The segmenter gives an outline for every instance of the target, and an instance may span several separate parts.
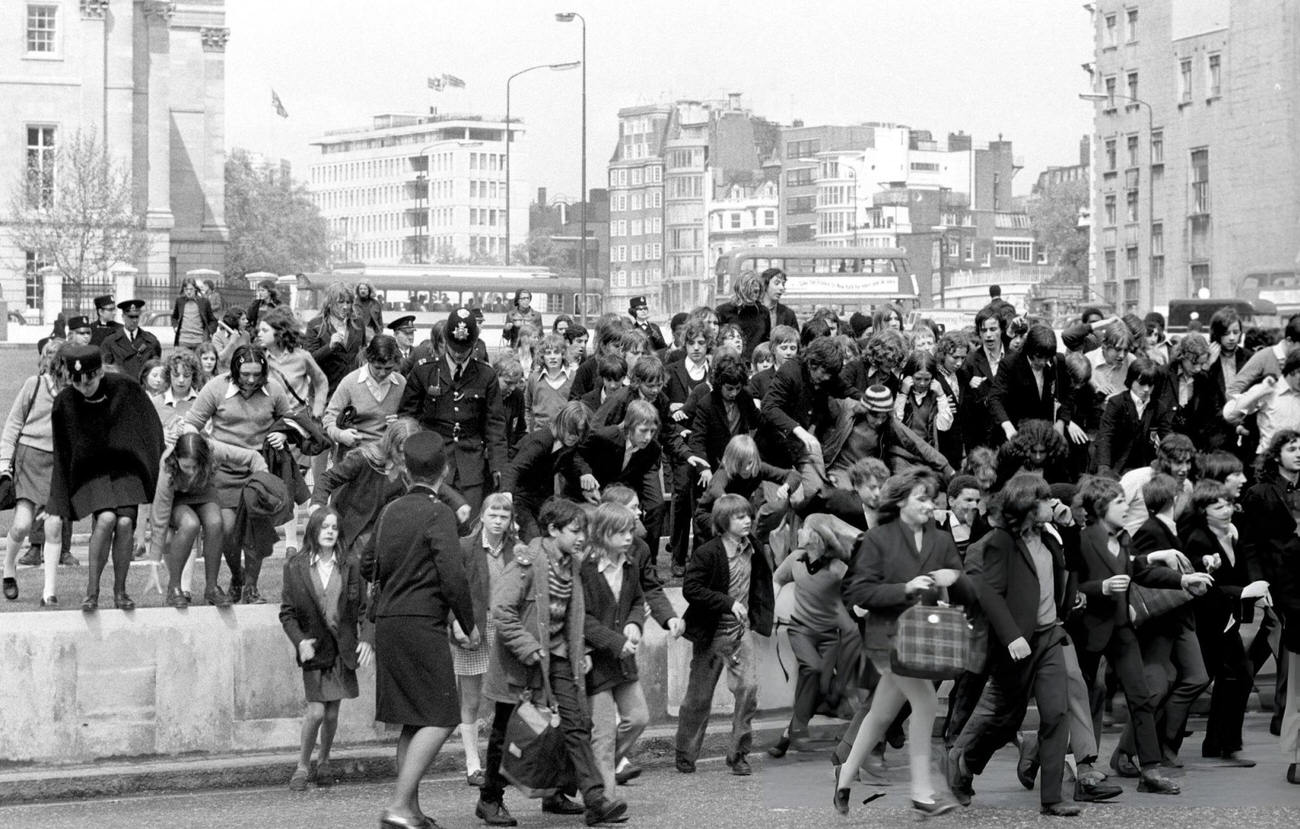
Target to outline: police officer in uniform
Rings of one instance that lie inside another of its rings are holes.
[[[648,302],[645,296],[635,296],[630,299],[629,306],[629,312],[635,320],[635,326],[646,334],[650,349],[662,358],[668,346],[658,325],[649,320],[649,309]]]
[[[446,355],[421,358],[410,372],[399,408],[399,415],[415,417],[423,427],[440,435],[448,444],[449,470],[446,482],[465,497],[476,516],[486,494],[494,489],[500,474],[507,462],[505,419],[497,376],[489,364],[473,357],[474,345],[478,341],[479,327],[471,311],[463,307],[454,310],[446,325]]]
[[[115,320],[116,308],[112,294],[94,298],[97,319],[91,327],[91,336],[90,345],[101,346],[106,338],[116,332],[122,330],[123,325]]]
[[[399,347],[400,357],[400,364],[398,370],[402,376],[406,375],[414,365],[419,356],[415,352],[414,336],[416,332],[415,315],[406,315],[389,322],[386,327],[390,330]]]
[[[138,381],[144,366],[150,359],[160,358],[162,354],[161,344],[155,336],[140,327],[140,320],[145,302],[137,298],[119,303],[117,307],[123,311],[126,322],[119,330],[105,338],[100,347],[106,363],[116,365],[124,375]]]

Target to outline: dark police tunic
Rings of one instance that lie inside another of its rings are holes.
[[[422,358],[411,371],[399,407],[399,415],[414,417],[426,428],[440,435],[449,445],[449,483],[463,495],[477,514],[492,472],[504,471],[507,463],[504,414],[496,372],[486,363],[472,358],[466,362],[458,382],[453,382],[453,374],[446,358]]]
[[[124,329],[123,324],[115,321],[110,322],[106,324],[96,321],[91,325],[91,336],[90,345],[98,347],[102,345],[106,338],[115,333]]]
[[[161,344],[155,336],[142,328],[137,328],[133,341],[128,335],[124,327],[119,326],[119,330],[109,335],[100,345],[105,364],[116,365],[124,375],[138,381],[144,366],[150,359],[160,358],[162,354]]]

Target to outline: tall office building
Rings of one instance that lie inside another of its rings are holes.
[[[1100,0],[1090,6],[1095,32],[1094,73],[1096,100],[1093,148],[1093,237],[1096,289],[1120,311],[1159,309],[1171,299],[1203,293],[1217,297],[1261,296],[1299,307],[1296,229],[1300,224],[1300,96],[1294,80],[1300,75],[1300,21],[1290,0],[1152,0],[1140,3]]]
[[[7,188],[34,169],[58,179],[57,151],[77,133],[94,136],[114,162],[131,172],[135,208],[144,215],[152,250],[145,260],[123,264],[136,268],[137,293],[158,303],[174,296],[178,277],[195,268],[221,270],[225,265],[224,162],[225,14],[225,0],[78,0],[38,0],[0,3],[0,29],[10,34],[0,55],[0,78],[7,115],[0,125],[0,144],[11,149],[0,157],[0,179]],[[48,297],[35,255],[17,248],[0,214],[0,262],[26,263],[0,272],[0,288],[12,307],[42,310],[47,318],[61,310],[72,285],[57,285]],[[82,284],[83,311],[96,291],[113,291],[111,275]],[[0,198],[0,211],[8,210],[8,190]]]
[[[372,264],[470,260],[493,261],[505,259],[506,242],[506,122],[468,114],[376,114],[370,127],[334,130],[310,142],[321,149],[319,159],[310,165],[308,189],[329,225],[334,239],[331,255],[338,261],[360,261]],[[510,246],[524,245],[528,233],[530,189],[517,173],[527,162],[521,122],[512,118],[510,154]]]

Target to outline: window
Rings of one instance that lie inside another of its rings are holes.
[[[814,182],[813,175],[814,171],[813,168],[804,168],[787,171],[786,185],[791,187],[812,185]]]
[[[1127,190],[1126,197],[1126,220],[1129,224],[1138,222],[1138,211],[1139,195],[1136,189]]]
[[[1104,301],[1113,307],[1117,305],[1118,293],[1118,284],[1112,280],[1103,283],[1103,293]]]
[[[25,306],[34,309],[41,309],[43,305],[43,277],[40,271],[46,264],[38,260],[35,253],[27,250],[26,255],[25,280]]]
[[[788,215],[804,214],[813,212],[815,207],[815,198],[812,196],[802,196],[786,199],[786,211]]]
[[[1116,79],[1113,75],[1104,79],[1104,83],[1106,98],[1106,102],[1105,109],[1110,110],[1115,109]]]
[[[1162,256],[1164,252],[1163,249],[1163,225],[1160,223],[1153,223],[1151,229],[1151,245],[1150,252],[1152,256]]]
[[[615,287],[627,287],[628,274],[626,270],[618,270],[615,275]]]
[[[657,209],[662,207],[662,191],[656,190],[651,194],[653,198],[648,200],[647,207],[649,207]],[[658,221],[656,218],[656,224]]]
[[[1139,105],[1134,102],[1139,98],[1138,91],[1138,73],[1136,71],[1127,73],[1127,95],[1130,100],[1128,105],[1135,107]]]
[[[1221,91],[1221,57],[1219,53],[1214,53],[1207,56],[1207,97],[1212,99],[1220,97]]]
[[[57,51],[56,31],[57,5],[29,4],[27,8],[26,23],[26,50],[29,55],[54,55]]]
[[[1107,282],[1114,282],[1117,280],[1116,267],[1116,250],[1107,248],[1104,252],[1104,271]]]
[[[635,236],[641,236],[644,232],[644,222],[638,219],[636,220],[632,220],[630,224],[630,235]]]
[[[729,223],[730,229],[736,230],[741,228],[741,214],[738,212],[731,212],[729,219]]]
[[[647,168],[647,183],[659,183],[662,179],[662,167],[658,166],[655,166]]]
[[[776,211],[774,210],[768,209],[764,211],[764,221],[763,219],[764,226],[773,227],[776,225]]]
[[[787,142],[786,149],[786,159],[789,160],[806,158],[810,158],[816,155],[820,150],[820,140],[814,139],[809,140],[795,141]]]
[[[911,162],[909,165],[911,171],[926,172],[939,172],[941,166],[937,163],[927,162]]]
[[[1113,227],[1116,223],[1116,196],[1113,194],[1107,194],[1104,198],[1104,225]]]
[[[650,220],[650,228],[649,232],[651,235],[662,234],[662,219],[659,217],[655,217]]]
[[[637,211],[643,209],[644,201],[643,193],[636,192],[631,195],[630,202],[630,209],[633,211]]]
[[[631,245],[631,261],[642,261],[642,246],[638,244]]]
[[[1193,293],[1198,292],[1201,288],[1210,289],[1210,268],[1209,264],[1197,264],[1191,266],[1192,289]]]
[[[1139,14],[1136,8],[1126,10],[1127,31],[1126,32],[1126,42],[1131,43],[1136,42],[1138,38],[1137,31],[1138,18]]]
[[[1130,279],[1137,279],[1140,275],[1138,260],[1138,248],[1135,246],[1131,246],[1126,249],[1126,276]]]
[[[1152,165],[1161,165],[1164,163],[1163,152],[1163,130],[1159,131],[1153,131],[1151,135],[1150,160]]]
[[[1209,259],[1211,255],[1211,238],[1210,217],[1206,215],[1192,216],[1190,220],[1189,245],[1189,260],[1202,260]]]
[[[1163,255],[1152,256],[1150,266],[1150,276],[1153,282],[1163,282],[1165,274],[1165,260]]]
[[[1138,149],[1139,141],[1138,136],[1135,134],[1127,137],[1126,145],[1127,151],[1127,166],[1131,168],[1137,167],[1139,162],[1138,157]]]
[[[1197,214],[1210,213],[1209,172],[1209,152],[1208,147],[1191,151],[1191,170],[1192,178],[1191,187],[1192,213]]]
[[[1180,60],[1179,66],[1178,101],[1183,104],[1190,103],[1191,99],[1192,81],[1192,61],[1189,57]]]
[[[1027,240],[1023,241],[1002,241],[994,240],[994,257],[1007,258],[1019,263],[1032,263],[1032,242]],[[950,255],[955,255],[958,251],[952,250]]]
[[[1117,15],[1111,14],[1104,17],[1104,23],[1103,46],[1106,48],[1113,48],[1117,46],[1118,42],[1118,20]]]
[[[1124,283],[1124,304],[1123,309],[1126,313],[1136,311],[1139,305],[1140,283],[1138,279],[1126,279]]]
[[[1117,143],[1115,139],[1107,139],[1105,145],[1106,171],[1115,171],[1117,164]]]
[[[54,190],[55,158],[55,128],[51,126],[28,126],[27,131],[27,173],[30,187],[29,196],[32,203],[37,206],[48,207],[52,205]]]
[[[630,185],[635,186],[642,184],[643,180],[643,170],[639,168],[634,168],[631,172]]]

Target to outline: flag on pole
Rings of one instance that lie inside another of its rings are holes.
[[[430,77],[426,80],[429,88],[435,91],[443,91],[444,87],[444,81],[442,78]]]
[[[442,76],[442,80],[445,86],[453,88],[465,88],[466,84],[464,80],[452,75],[444,73]]]
[[[287,111],[283,105],[277,93],[272,88],[271,93],[271,103],[277,115],[283,118],[288,118],[289,116]]]

